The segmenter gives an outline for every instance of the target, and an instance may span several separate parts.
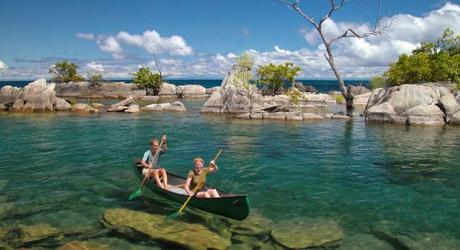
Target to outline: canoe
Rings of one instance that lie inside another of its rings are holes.
[[[241,195],[233,194],[224,192],[218,189],[216,189],[220,196],[220,198],[202,198],[192,197],[188,205],[198,209],[237,220],[243,220],[249,215],[249,204],[248,195],[245,194]],[[182,204],[188,197],[182,187],[177,187],[186,182],[186,178],[180,176],[169,172],[167,172],[168,178],[168,189],[161,188],[156,185],[153,180],[147,181],[144,187],[146,187],[155,193],[160,195],[164,198],[178,202]],[[134,161],[133,168],[136,176],[142,181],[143,177],[142,172],[141,174],[142,168],[137,162],[139,161]],[[205,186],[206,189],[213,188],[209,186]]]

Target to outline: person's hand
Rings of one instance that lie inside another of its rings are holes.
[[[162,138],[163,143],[166,143],[167,138],[166,135],[163,135]]]
[[[210,161],[210,165],[216,166],[214,165],[216,165],[214,160],[212,160]]]

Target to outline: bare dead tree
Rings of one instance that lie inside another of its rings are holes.
[[[154,62],[158,72],[159,72],[161,82],[163,80],[163,76],[161,67],[159,65],[156,54],[155,50],[153,49],[152,55],[153,53]]]
[[[338,69],[333,54],[333,43],[343,38],[363,38],[383,34],[385,29],[389,28],[391,24],[381,25],[380,9],[381,5],[381,0],[378,0],[377,15],[374,27],[369,29],[369,31],[361,34],[355,31],[352,27],[348,28],[341,34],[336,37],[327,39],[324,34],[323,25],[326,20],[330,19],[333,13],[341,9],[345,5],[345,0],[335,1],[337,0],[328,0],[329,2],[330,8],[327,14],[318,22],[317,22],[310,16],[304,13],[299,6],[300,0],[291,1],[283,0],[279,0],[288,5],[300,15],[315,28],[325,46],[326,52],[324,55],[334,74],[338,82],[342,94],[346,101],[346,109],[348,117],[353,115],[353,102],[354,96],[352,92],[351,85],[345,86],[345,84],[342,75]]]

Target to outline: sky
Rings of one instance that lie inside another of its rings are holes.
[[[324,57],[325,49],[312,26],[297,13],[279,0],[234,0],[230,1],[204,0],[187,1],[183,0],[158,1],[154,0],[137,1],[105,0],[92,1],[88,0],[73,1],[69,0],[1,0],[0,5],[0,80],[49,78],[48,70],[57,61],[66,59],[77,64],[83,76],[97,72],[108,78],[128,78],[141,67],[154,68],[152,52],[156,54],[164,75],[170,78],[222,78],[231,67],[236,56],[246,52],[254,57],[256,66],[271,63],[293,62],[302,68],[300,79],[332,79],[333,75]],[[378,0],[348,0],[340,10],[335,11],[330,19],[324,22],[323,28],[327,38],[331,39],[341,34],[349,27],[363,34],[374,25],[378,12],[383,24],[391,24],[383,36],[341,39],[334,43],[334,54],[341,73],[348,79],[368,78],[382,73],[403,53],[409,53],[423,42],[434,42],[447,27],[460,34],[460,1],[430,0],[381,0],[381,7],[377,7]],[[329,0],[300,0],[299,7],[308,15],[318,21],[329,11]]]

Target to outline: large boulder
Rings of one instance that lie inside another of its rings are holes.
[[[161,97],[170,98],[177,97],[178,93],[178,88],[176,85],[163,82],[160,88],[159,94],[157,94]]]
[[[201,112],[206,113],[221,113],[223,106],[223,104],[222,95],[220,91],[215,91],[208,99],[203,106],[201,110]]]
[[[196,98],[205,97],[206,95],[206,88],[200,85],[181,85],[179,86],[178,87],[178,92],[185,98]]]
[[[26,85],[23,89],[21,99],[24,100],[24,104],[22,108],[23,111],[52,111],[55,97],[55,93],[54,89],[56,85],[52,83],[48,85],[45,79],[40,79]]]
[[[366,87],[359,85],[361,86],[351,86],[351,91],[354,96],[360,95],[372,92],[367,88]]]
[[[66,111],[71,110],[71,104],[65,100],[61,98],[57,97],[55,97],[53,106],[54,110],[61,111]]]
[[[115,230],[119,233],[135,239],[142,237],[148,240],[158,241],[188,249],[227,249],[231,244],[230,240],[219,235],[211,231],[206,227],[200,224],[185,223],[178,220],[165,220],[165,216],[125,209],[107,209],[103,215],[101,222],[107,227]]]
[[[22,89],[20,88],[14,87],[10,85],[5,85],[7,86],[3,86],[0,90],[0,103],[7,103],[14,102],[15,98],[16,100],[22,92]]]
[[[408,117],[407,123],[410,125],[444,125],[444,114],[438,106],[434,105],[421,104],[417,106],[410,109],[402,114],[403,117]]]
[[[364,113],[366,121],[372,121],[392,123],[399,123],[409,125],[442,125],[451,122],[453,115],[459,110],[459,104],[452,93],[446,88],[442,86],[430,85],[403,85],[382,89],[375,89],[370,96]]]

